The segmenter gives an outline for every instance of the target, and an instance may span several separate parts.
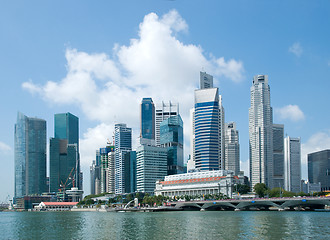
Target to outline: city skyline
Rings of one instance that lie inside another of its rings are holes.
[[[1,112],[0,159],[4,166],[0,173],[0,182],[9,184],[1,186],[0,201],[8,195],[13,196],[14,182],[14,139],[13,128],[18,110],[29,116],[37,116],[47,121],[47,139],[52,136],[54,114],[60,112],[71,112],[80,118],[80,151],[82,168],[85,174],[84,188],[88,193],[89,166],[95,155],[95,149],[105,146],[107,139],[113,136],[114,123],[124,122],[133,129],[133,149],[137,144],[139,121],[139,103],[143,97],[151,97],[156,105],[162,101],[180,103],[180,111],[184,124],[185,162],[190,151],[189,111],[193,104],[193,91],[199,87],[199,71],[205,71],[214,76],[214,86],[218,87],[226,110],[226,122],[235,121],[240,134],[240,142],[242,169],[247,175],[248,147],[248,126],[249,90],[254,74],[266,74],[270,77],[271,101],[274,112],[274,122],[284,124],[284,135],[301,137],[303,178],[307,179],[306,163],[307,153],[330,148],[329,114],[322,107],[330,100],[326,90],[330,88],[328,78],[330,73],[329,34],[324,30],[329,16],[329,2],[294,1],[282,4],[239,1],[238,6],[226,2],[211,1],[207,4],[200,3],[191,6],[179,1],[166,1],[151,4],[142,0],[139,4],[105,3],[99,5],[84,3],[79,6],[80,11],[75,11],[77,6],[73,3],[53,3],[31,4],[23,3],[20,9],[15,8],[15,3],[4,3],[0,11],[1,24],[0,29],[4,37],[0,41],[1,52],[0,63],[2,67]],[[204,18],[200,11],[207,12],[208,18]],[[253,16],[252,12],[258,12],[258,18]],[[87,18],[90,24],[82,24]],[[116,10],[125,8],[125,13]],[[55,12],[61,12],[60,18]]]

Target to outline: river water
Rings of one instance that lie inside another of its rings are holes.
[[[212,211],[206,212],[183,211],[184,212],[130,213],[120,213],[110,212],[106,213],[98,212],[0,212],[0,239],[316,239],[330,239],[330,212],[302,212],[250,211],[231,212],[227,211]]]

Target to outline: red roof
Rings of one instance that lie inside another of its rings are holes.
[[[78,202],[42,202],[46,205],[44,206],[74,206],[78,204]]]
[[[220,180],[221,179],[226,177],[224,176],[220,176],[222,177],[212,177],[202,178],[188,179],[180,180],[164,181],[159,182],[164,185],[181,184],[187,183],[204,182],[208,182]]]

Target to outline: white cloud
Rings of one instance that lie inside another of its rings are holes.
[[[8,145],[0,141],[0,152],[7,153],[11,151],[11,147]]]
[[[81,141],[82,161],[90,164],[91,159],[83,160],[84,156],[91,154],[95,156],[95,147],[101,147],[97,144],[105,145],[105,139],[111,137],[114,122],[123,122],[133,129],[133,143],[139,134],[139,105],[143,97],[152,97],[155,103],[165,101],[180,102],[180,113],[185,123],[189,122],[189,109],[193,106],[194,90],[199,82],[199,71],[202,67],[209,73],[218,78],[224,78],[237,82],[243,79],[244,66],[242,62],[232,59],[226,61],[224,57],[217,58],[213,56],[209,58],[205,57],[201,47],[191,44],[185,44],[177,39],[177,35],[188,30],[188,25],[177,11],[173,10],[160,17],[153,13],[146,15],[143,21],[139,26],[138,38],[130,40],[129,46],[115,44],[111,55],[104,53],[95,53],[91,54],[73,49],[66,49],[67,74],[61,81],[49,81],[43,86],[34,85],[31,81],[23,83],[22,87],[32,93],[37,93],[45,100],[53,103],[78,105],[89,119],[98,121],[100,125],[88,130]],[[189,137],[185,136],[185,142],[189,144]],[[99,131],[105,127],[108,131]]]
[[[303,51],[303,50],[299,42],[295,42],[292,46],[289,47],[289,52],[293,53],[294,54],[298,57],[300,57],[302,55]]]
[[[298,105],[288,105],[281,108],[277,108],[275,109],[275,113],[280,120],[290,120],[294,122],[295,122],[306,119],[305,118],[305,116],[301,109],[300,109]]]
[[[330,131],[326,131],[322,132],[319,132],[313,135],[304,143],[302,143],[301,147],[302,167],[302,175],[303,179],[307,180],[308,176],[307,175],[307,154],[327,149],[330,149]]]

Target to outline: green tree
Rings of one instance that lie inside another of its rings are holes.
[[[254,189],[255,193],[260,197],[264,197],[267,192],[268,188],[264,183],[257,183],[256,185],[255,183]]]
[[[237,184],[236,187],[236,191],[241,194],[248,194],[246,193],[250,192],[250,186],[245,184]]]

